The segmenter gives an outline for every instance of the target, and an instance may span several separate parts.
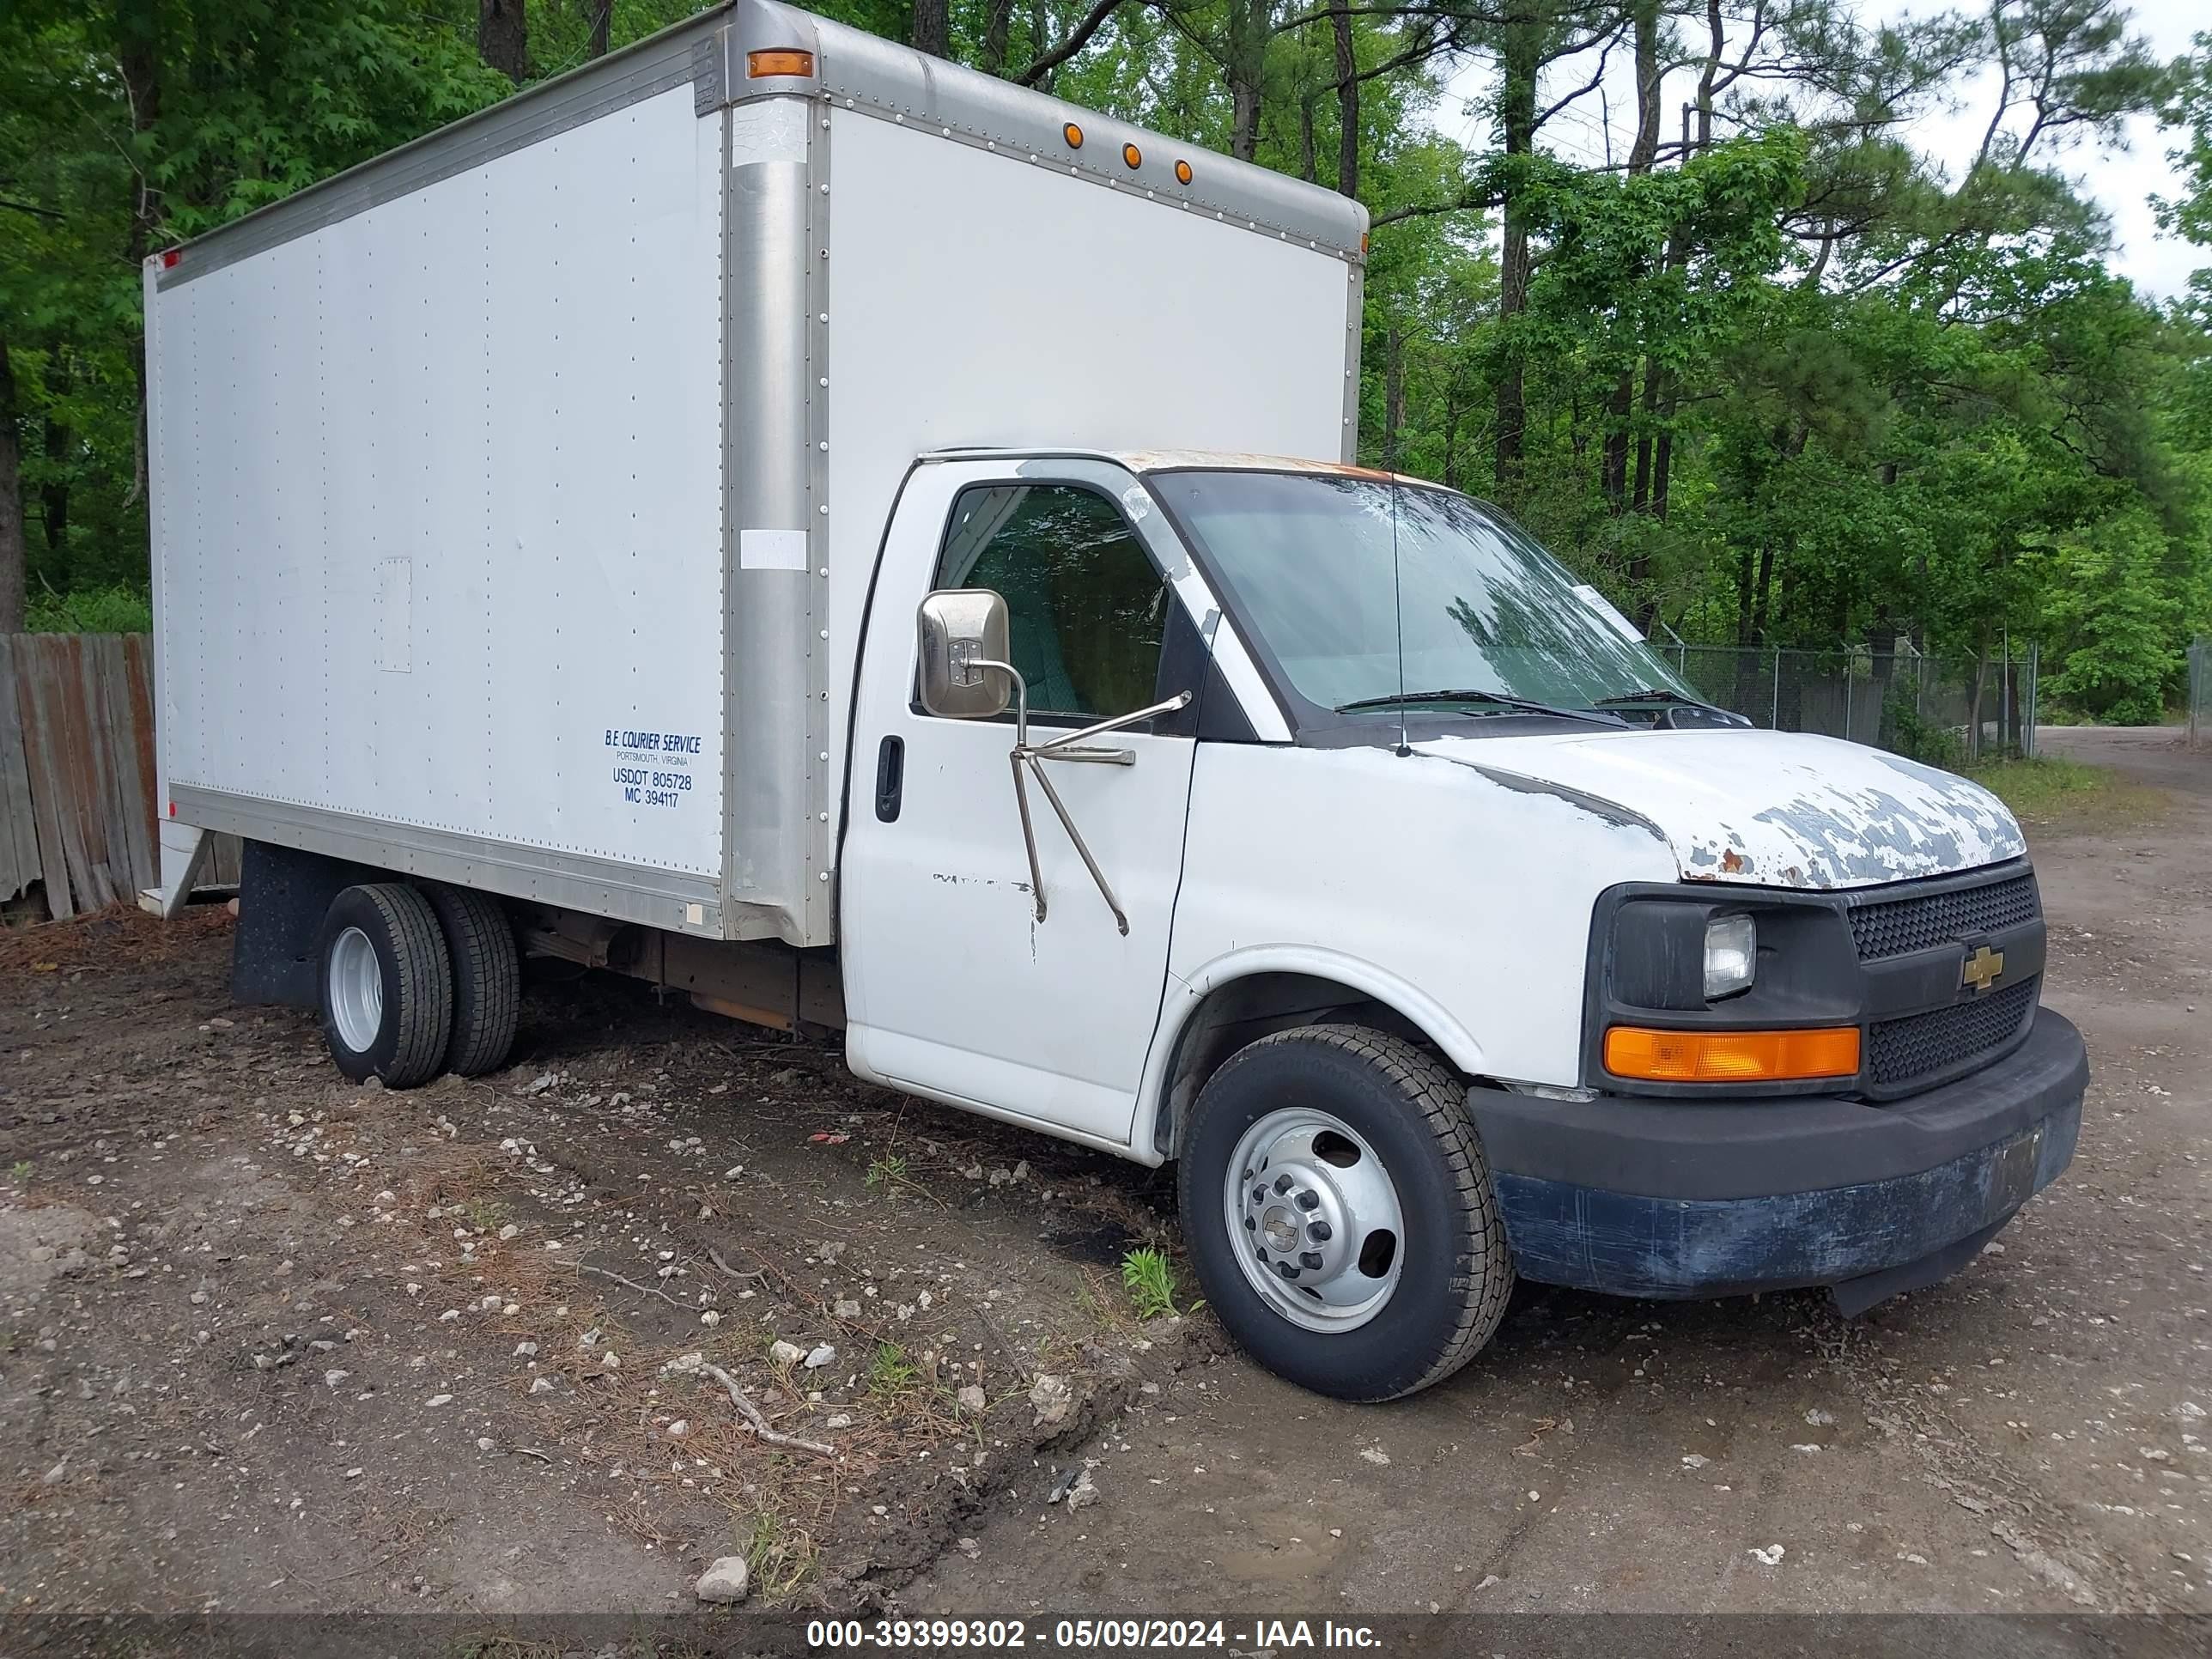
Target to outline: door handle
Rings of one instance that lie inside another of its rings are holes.
[[[902,805],[903,774],[903,739],[896,735],[885,735],[879,744],[876,785],[876,815],[882,823],[893,823],[898,818]]]

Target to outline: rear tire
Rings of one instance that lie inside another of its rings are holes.
[[[1186,1243],[1209,1304],[1237,1342],[1269,1370],[1321,1395],[1364,1403],[1408,1395],[1450,1376],[1486,1345],[1503,1317],[1515,1276],[1484,1153],[1465,1106],[1465,1085],[1435,1056],[1407,1040],[1360,1027],[1309,1026],[1276,1033],[1232,1055],[1200,1091],[1181,1155],[1177,1184]]]
[[[503,907],[491,896],[471,890],[437,885],[427,890],[443,935],[452,966],[453,1013],[444,1069],[465,1078],[483,1075],[503,1066],[512,1048],[518,1026],[520,999],[520,964],[513,926]]]
[[[375,1076],[391,1088],[413,1088],[436,1077],[443,1066],[452,1027],[453,1001],[452,969],[436,915],[423,893],[402,883],[350,886],[337,895],[325,917],[319,952],[320,1001],[325,1040],[341,1072],[356,1082]]]

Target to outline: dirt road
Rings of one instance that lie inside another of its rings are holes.
[[[651,1610],[682,1607],[704,1561],[734,1551],[752,1559],[756,1600],[921,1612],[1280,1607],[1305,1610],[2212,1609],[2212,1336],[2205,1021],[2212,989],[2212,769],[2154,734],[2053,735],[2157,787],[2156,811],[2031,830],[2054,931],[2048,999],[2088,1033],[2097,1075],[2074,1169],[1960,1278],[1846,1324],[1812,1295],[1707,1304],[1639,1304],[1525,1289],[1492,1349],[1451,1383],[1398,1407],[1345,1409],[1279,1385],[1224,1348],[1206,1316],[1139,1325],[1112,1267],[1130,1243],[1172,1234],[1165,1177],[842,1081],[832,1054],[772,1043],[616,984],[540,984],[511,1071],[400,1096],[343,1085],[306,1017],[227,1005],[228,920],[209,913],[171,930],[125,916],[0,941],[0,1608]],[[744,1425],[717,1365],[778,1431],[831,1449],[766,1444]],[[1085,1472],[1096,1501],[1046,1501]]]

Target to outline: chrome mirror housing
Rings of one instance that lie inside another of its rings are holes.
[[[980,589],[936,590],[925,596],[917,613],[921,702],[929,714],[953,719],[989,719],[1004,713],[1012,697],[1012,675],[1007,668],[1010,634],[1006,601],[994,590]]]

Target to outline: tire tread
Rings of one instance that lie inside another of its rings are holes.
[[[480,1076],[501,1066],[512,1048],[520,1018],[521,973],[511,921],[496,899],[474,890],[440,885],[430,890],[429,897],[451,957],[453,1013],[450,1036],[443,1057],[444,1069],[463,1077]]]
[[[357,889],[374,903],[392,946],[398,969],[399,996],[396,1011],[398,1044],[382,1079],[389,1088],[412,1088],[437,1076],[444,1061],[453,1018],[452,970],[444,937],[430,903],[419,890],[401,882],[366,884]]]

